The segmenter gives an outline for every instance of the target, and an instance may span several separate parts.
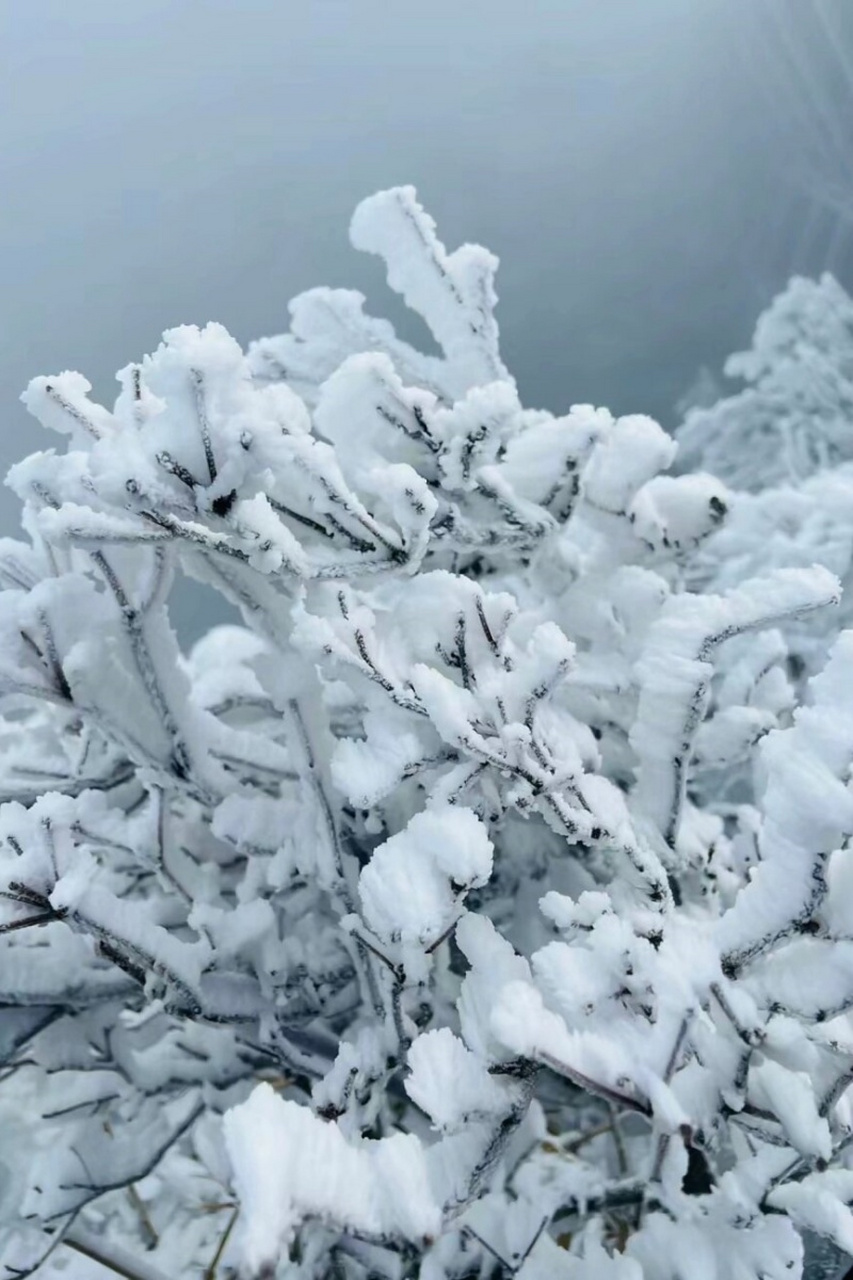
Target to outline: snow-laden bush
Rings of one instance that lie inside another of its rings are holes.
[[[805,1228],[853,1252],[853,1023],[853,633],[841,634],[799,708],[783,628],[838,599],[837,579],[823,567],[776,568],[718,592],[690,592],[700,554],[726,520],[732,495],[710,475],[667,476],[677,447],[653,421],[578,405],[562,417],[523,409],[498,352],[492,256],[470,245],[448,255],[410,188],[366,200],[352,221],[353,244],[385,258],[389,283],[426,321],[442,354],[422,356],[364,310],[360,294],[318,288],[291,303],[291,332],[242,351],[221,327],[173,329],[155,354],[124,370],[114,410],[95,405],[80,374],[35,380],[24,400],[69,446],[32,456],[12,470],[28,541],[2,543],[2,806],[0,810],[0,1213],[4,1274],[25,1275],[64,1240],[139,1274],[406,1280],[517,1275],[522,1280],[795,1280]],[[217,588],[243,616],[181,653],[167,604],[185,572]]]

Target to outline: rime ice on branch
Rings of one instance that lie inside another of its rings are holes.
[[[702,1277],[797,1276],[805,1227],[852,1248],[849,1081],[853,1080],[853,923],[847,903],[852,832],[849,634],[799,710],[784,637],[791,621],[838,602],[838,581],[823,568],[769,566],[705,594],[694,592],[711,541],[725,536],[733,496],[709,474],[668,475],[676,446],[654,422],[577,404],[561,416],[523,408],[498,351],[492,255],[469,245],[448,254],[409,187],[368,199],[353,218],[353,244],[385,258],[390,286],[427,321],[440,354],[420,355],[349,291],[316,289],[291,303],[291,331],[242,351],[221,327],[172,329],[154,354],[122,371],[114,408],[96,406],[80,374],[37,379],[24,396],[31,413],[65,440],[13,468],[9,481],[24,504],[25,541],[1,543],[0,1128],[20,1154],[0,1156],[0,1267],[20,1276],[69,1242],[176,1276],[232,1264],[244,1277],[673,1279],[682,1258]],[[212,631],[185,655],[169,623],[169,600],[188,573],[222,592],[243,621]]]

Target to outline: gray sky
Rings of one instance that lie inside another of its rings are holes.
[[[585,399],[666,417],[702,362],[714,367],[749,336],[755,316],[794,267],[817,270],[830,253],[825,215],[811,216],[797,191],[809,120],[824,118],[803,100],[802,70],[785,64],[785,23],[767,39],[764,0],[340,0],[0,0],[0,146],[5,180],[0,215],[3,306],[0,315],[0,468],[50,441],[16,402],[29,376],[77,367],[110,399],[114,370],[156,346],[164,327],[219,319],[242,341],[286,327],[286,302],[295,292],[317,283],[361,287],[379,312],[388,310],[379,264],[349,250],[345,229],[354,203],[376,188],[414,182],[449,246],[476,239],[501,255],[499,313],[505,353],[528,403],[556,408]],[[11,532],[17,521],[13,499],[0,496],[0,529]]]

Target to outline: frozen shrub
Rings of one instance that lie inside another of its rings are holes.
[[[823,567],[771,567],[718,592],[687,590],[703,547],[727,519],[731,494],[709,474],[668,475],[677,447],[653,421],[578,405],[561,417],[523,409],[498,353],[492,256],[471,245],[448,254],[410,188],[366,200],[352,222],[354,245],[385,257],[390,285],[425,318],[442,354],[421,356],[349,291],[316,289],[291,303],[291,331],[242,351],[221,327],[173,329],[155,354],[124,370],[113,410],[94,405],[79,374],[35,380],[24,399],[68,447],[30,456],[9,477],[24,506],[25,543],[2,543],[0,914],[0,1215],[4,1274],[27,1275],[62,1239],[148,1277],[235,1271],[246,1277],[575,1280],[782,1279],[799,1276],[805,1228],[853,1250],[850,1083],[853,1078],[853,850],[853,635],[841,635],[802,707],[789,675],[784,627],[838,600],[838,581]],[[217,588],[243,617],[182,654],[167,603],[187,572]]]

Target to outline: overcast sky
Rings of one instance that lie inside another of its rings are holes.
[[[287,299],[314,283],[365,288],[375,309],[387,307],[379,265],[352,252],[345,232],[354,203],[377,188],[412,181],[450,247],[466,239],[484,243],[501,256],[499,315],[506,357],[529,404],[556,408],[587,399],[672,420],[672,406],[703,363],[715,369],[728,351],[747,340],[757,313],[793,269],[818,270],[829,258],[844,277],[846,242],[803,198],[804,156],[824,171],[831,167],[835,102],[809,99],[812,68],[788,19],[768,22],[768,10],[809,16],[809,0],[261,0],[0,0],[0,145],[4,176],[0,221],[3,303],[0,313],[0,468],[49,441],[16,401],[29,376],[76,367],[110,398],[114,370],[156,346],[162,329],[178,323],[220,320],[242,341],[285,328]],[[0,496],[0,529],[10,532],[18,520],[12,498]],[[845,33],[824,27],[814,37],[817,46]]]

